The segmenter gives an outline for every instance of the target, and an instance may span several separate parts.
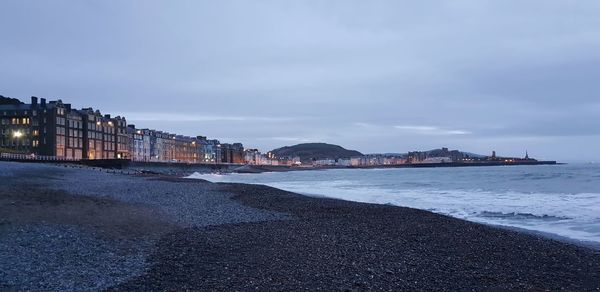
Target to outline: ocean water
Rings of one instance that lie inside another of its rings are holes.
[[[297,193],[343,199],[352,201],[403,206],[427,210],[468,220],[483,223],[516,227],[553,234],[577,240],[600,243],[600,164],[571,164],[567,165],[513,166],[446,168],[394,169],[336,169],[253,174],[192,174],[190,178],[200,178],[215,182],[236,182],[267,185]]]

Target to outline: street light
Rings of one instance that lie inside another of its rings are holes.
[[[16,142],[17,147],[16,148],[17,152],[19,152],[20,145],[19,144],[19,140],[23,135],[24,134],[20,131],[18,130],[13,132],[13,138],[17,139],[17,144]]]

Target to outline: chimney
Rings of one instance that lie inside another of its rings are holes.
[[[38,98],[34,96],[31,96],[31,103],[32,107],[36,107],[38,102]]]
[[[44,98],[42,98],[40,99],[41,103],[41,107],[44,107],[45,109],[46,105],[46,99]]]
[[[106,119],[110,119],[111,118],[110,114],[105,114],[104,116]]]

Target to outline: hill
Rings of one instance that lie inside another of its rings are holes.
[[[463,155],[474,158],[481,158],[485,157],[485,155],[475,154],[476,153],[465,152],[457,150],[448,150],[443,148],[441,149],[433,149],[428,151],[424,151],[430,156],[435,157],[439,157],[448,156],[449,153],[454,152],[458,152],[462,154]]]
[[[349,150],[337,145],[322,143],[305,143],[292,146],[287,146],[270,151],[278,157],[300,157],[302,163],[309,163],[314,160],[321,159],[329,159],[346,158],[363,156],[363,154],[354,150]]]

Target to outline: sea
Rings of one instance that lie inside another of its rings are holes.
[[[320,196],[367,203],[386,204],[422,209],[480,223],[512,227],[528,230],[593,244],[597,246],[600,242],[600,164],[577,164],[524,166],[498,166],[442,168],[395,168],[373,169],[338,169],[280,172],[271,172],[256,174],[192,174],[190,178],[200,178],[215,182],[234,182],[254,184],[262,184],[310,196]]]

